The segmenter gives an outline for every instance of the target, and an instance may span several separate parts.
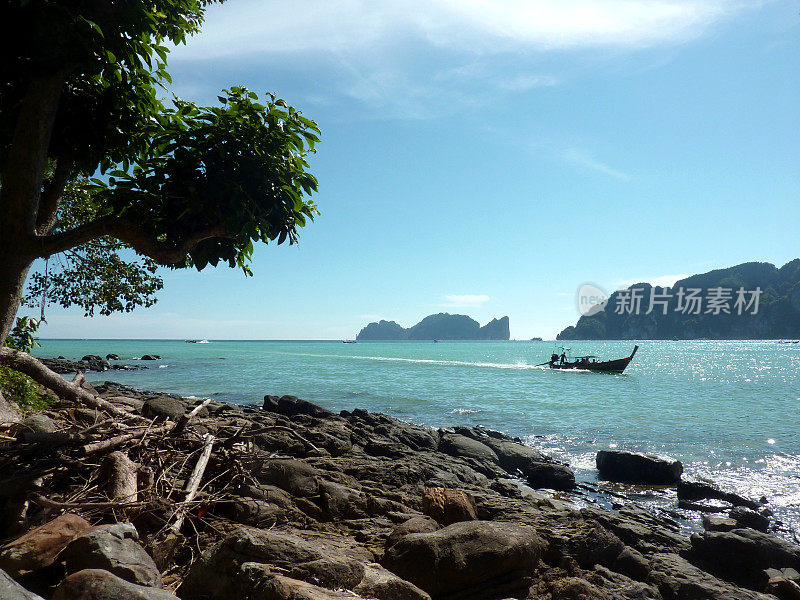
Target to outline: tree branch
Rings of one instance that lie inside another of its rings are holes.
[[[201,229],[188,236],[176,245],[158,241],[134,223],[123,217],[108,216],[97,219],[68,231],[51,235],[37,237],[37,251],[39,257],[44,258],[70,249],[80,245],[105,236],[110,236],[134,248],[137,252],[165,265],[178,263],[185,259],[186,255],[200,243],[208,239],[219,238],[228,238],[232,236],[220,225],[212,225]]]
[[[36,224],[36,230],[38,234],[43,235],[51,232],[57,221],[56,217],[59,202],[66,186],[73,172],[74,161],[70,159],[59,159],[56,164],[56,168],[50,181],[45,187],[39,202],[39,207]]]

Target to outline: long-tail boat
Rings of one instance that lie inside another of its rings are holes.
[[[638,350],[639,346],[635,345],[630,356],[623,358],[604,361],[598,361],[596,356],[589,355],[566,358],[564,350],[561,355],[553,354],[548,364],[550,368],[555,369],[587,370],[592,371],[615,373],[622,373],[631,361]]]

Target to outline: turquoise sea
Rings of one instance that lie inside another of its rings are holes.
[[[683,461],[687,475],[707,478],[755,499],[766,495],[777,518],[800,536],[800,345],[765,341],[639,342],[640,350],[624,375],[555,371],[535,365],[547,360],[556,345],[552,342],[344,343],[327,341],[214,341],[192,344],[181,341],[105,340],[44,340],[35,354],[45,357],[63,356],[75,360],[86,354],[119,354],[122,363],[147,364],[148,370],[90,373],[90,381],[111,380],[136,387],[199,397],[210,397],[242,404],[260,404],[264,394],[293,394],[335,410],[365,408],[430,426],[479,425],[513,434],[570,462],[583,482],[595,480],[594,457],[597,450],[611,447],[667,454]],[[613,358],[629,355],[634,342],[571,342],[573,353]],[[162,361],[136,362],[142,354],[160,354]],[[662,504],[674,506],[673,492],[665,491]]]

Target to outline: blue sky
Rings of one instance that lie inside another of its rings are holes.
[[[176,94],[210,104],[220,89],[238,83],[260,92],[274,91],[320,124],[323,141],[311,162],[321,187],[316,199],[323,214],[302,232],[300,246],[264,246],[255,253],[253,279],[229,269],[164,273],[165,287],[155,308],[88,320],[78,312],[51,307],[43,337],[111,337],[291,339],[352,338],[367,322],[384,317],[409,327],[427,314],[445,311],[469,314],[483,323],[496,316],[510,315],[512,338],[550,337],[577,320],[575,292],[588,281],[610,290],[633,281],[670,282],[684,275],[754,260],[782,264],[799,256],[800,193],[800,14],[796,2],[719,0],[429,0],[425,1],[299,0],[290,3],[258,0],[232,0],[210,9],[203,32],[172,53],[170,63]]]

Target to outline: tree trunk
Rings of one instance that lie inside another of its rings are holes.
[[[28,272],[33,262],[32,258],[28,259],[24,257],[14,256],[14,249],[9,247],[5,240],[0,240],[0,346],[3,345],[14,323],[15,318],[20,305],[23,288]]]

